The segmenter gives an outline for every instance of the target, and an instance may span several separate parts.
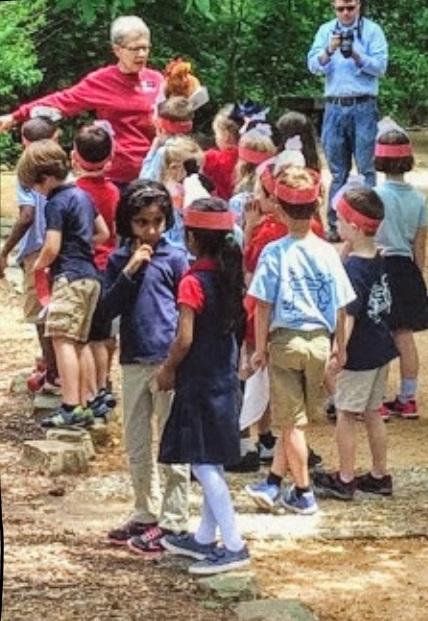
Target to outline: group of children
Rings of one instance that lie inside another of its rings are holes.
[[[339,233],[345,243],[341,258],[335,247],[325,241],[319,210],[324,195],[315,135],[309,119],[299,113],[287,112],[273,128],[266,120],[266,111],[256,106],[224,106],[212,123],[217,147],[204,152],[191,136],[193,112],[185,97],[172,97],[159,104],[156,119],[157,134],[138,178],[119,191],[107,178],[115,138],[103,123],[93,123],[78,130],[71,155],[74,179],[51,122],[39,117],[26,122],[22,129],[25,148],[17,166],[20,191],[21,219],[31,205],[30,226],[19,257],[26,275],[26,300],[32,298],[37,308],[32,310],[48,365],[46,387],[57,386],[62,392],[62,406],[41,423],[45,426],[87,426],[116,405],[108,383],[116,321],[120,317],[120,361],[122,376],[124,438],[135,499],[133,517],[107,534],[109,542],[150,558],[167,551],[194,558],[190,573],[209,574],[243,567],[250,562],[249,550],[240,535],[224,471],[241,461],[239,411],[242,379],[267,366],[271,401],[259,427],[263,437],[276,437],[268,478],[245,488],[259,506],[270,509],[278,502],[293,512],[310,515],[318,509],[315,494],[351,500],[356,492],[391,495],[392,481],[387,469],[385,420],[393,412],[409,418],[417,417],[416,395],[418,364],[413,332],[427,328],[428,306],[423,276],[427,219],[425,198],[402,178],[413,166],[412,149],[406,132],[392,123],[381,126],[375,154],[376,168],[387,176],[381,188],[346,187],[337,201]],[[309,472],[305,426],[323,405],[326,385],[334,386],[339,462],[338,472]],[[358,414],[365,419],[373,464],[364,476],[355,477],[355,423]],[[201,485],[204,500],[197,532],[188,533],[190,473]],[[400,355],[401,386],[395,401],[384,403],[388,363]],[[41,295],[48,267],[50,286],[42,309],[33,288]],[[4,262],[18,235],[2,248]],[[282,491],[282,480],[288,472],[292,484]]]

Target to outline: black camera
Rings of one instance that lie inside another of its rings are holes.
[[[349,58],[352,56],[353,48],[354,34],[352,29],[347,29],[334,33],[340,37],[340,50],[342,54],[345,58]]]

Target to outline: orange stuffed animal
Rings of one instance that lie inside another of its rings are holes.
[[[165,69],[164,73],[166,81],[165,90],[165,95],[167,98],[173,96],[182,96],[188,98],[200,87],[200,82],[192,73],[191,63],[183,61],[180,57],[169,62]]]

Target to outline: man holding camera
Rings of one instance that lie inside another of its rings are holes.
[[[383,32],[379,25],[361,15],[361,2],[357,0],[333,0],[333,7],[336,17],[319,28],[308,55],[308,66],[310,71],[317,75],[325,75],[325,110],[322,133],[322,144],[332,176],[327,214],[329,231],[327,236],[331,242],[339,241],[336,226],[336,214],[331,205],[334,196],[346,182],[352,167],[352,156],[354,156],[358,172],[364,176],[365,183],[370,186],[375,186],[375,174],[373,160],[378,117],[377,102],[379,79],[386,71],[388,55],[387,43]]]

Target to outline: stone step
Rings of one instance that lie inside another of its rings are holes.
[[[48,414],[57,408],[61,405],[61,398],[60,396],[41,394],[37,394],[34,396],[33,407],[33,412],[36,414]]]
[[[87,471],[88,467],[88,458],[84,446],[56,440],[38,440],[24,442],[21,462],[23,466],[41,473],[55,476],[61,474],[79,474]]]
[[[96,455],[94,447],[90,433],[84,429],[49,429],[46,434],[47,440],[56,440],[60,442],[66,442],[80,447],[84,450],[88,460],[94,459]]]

